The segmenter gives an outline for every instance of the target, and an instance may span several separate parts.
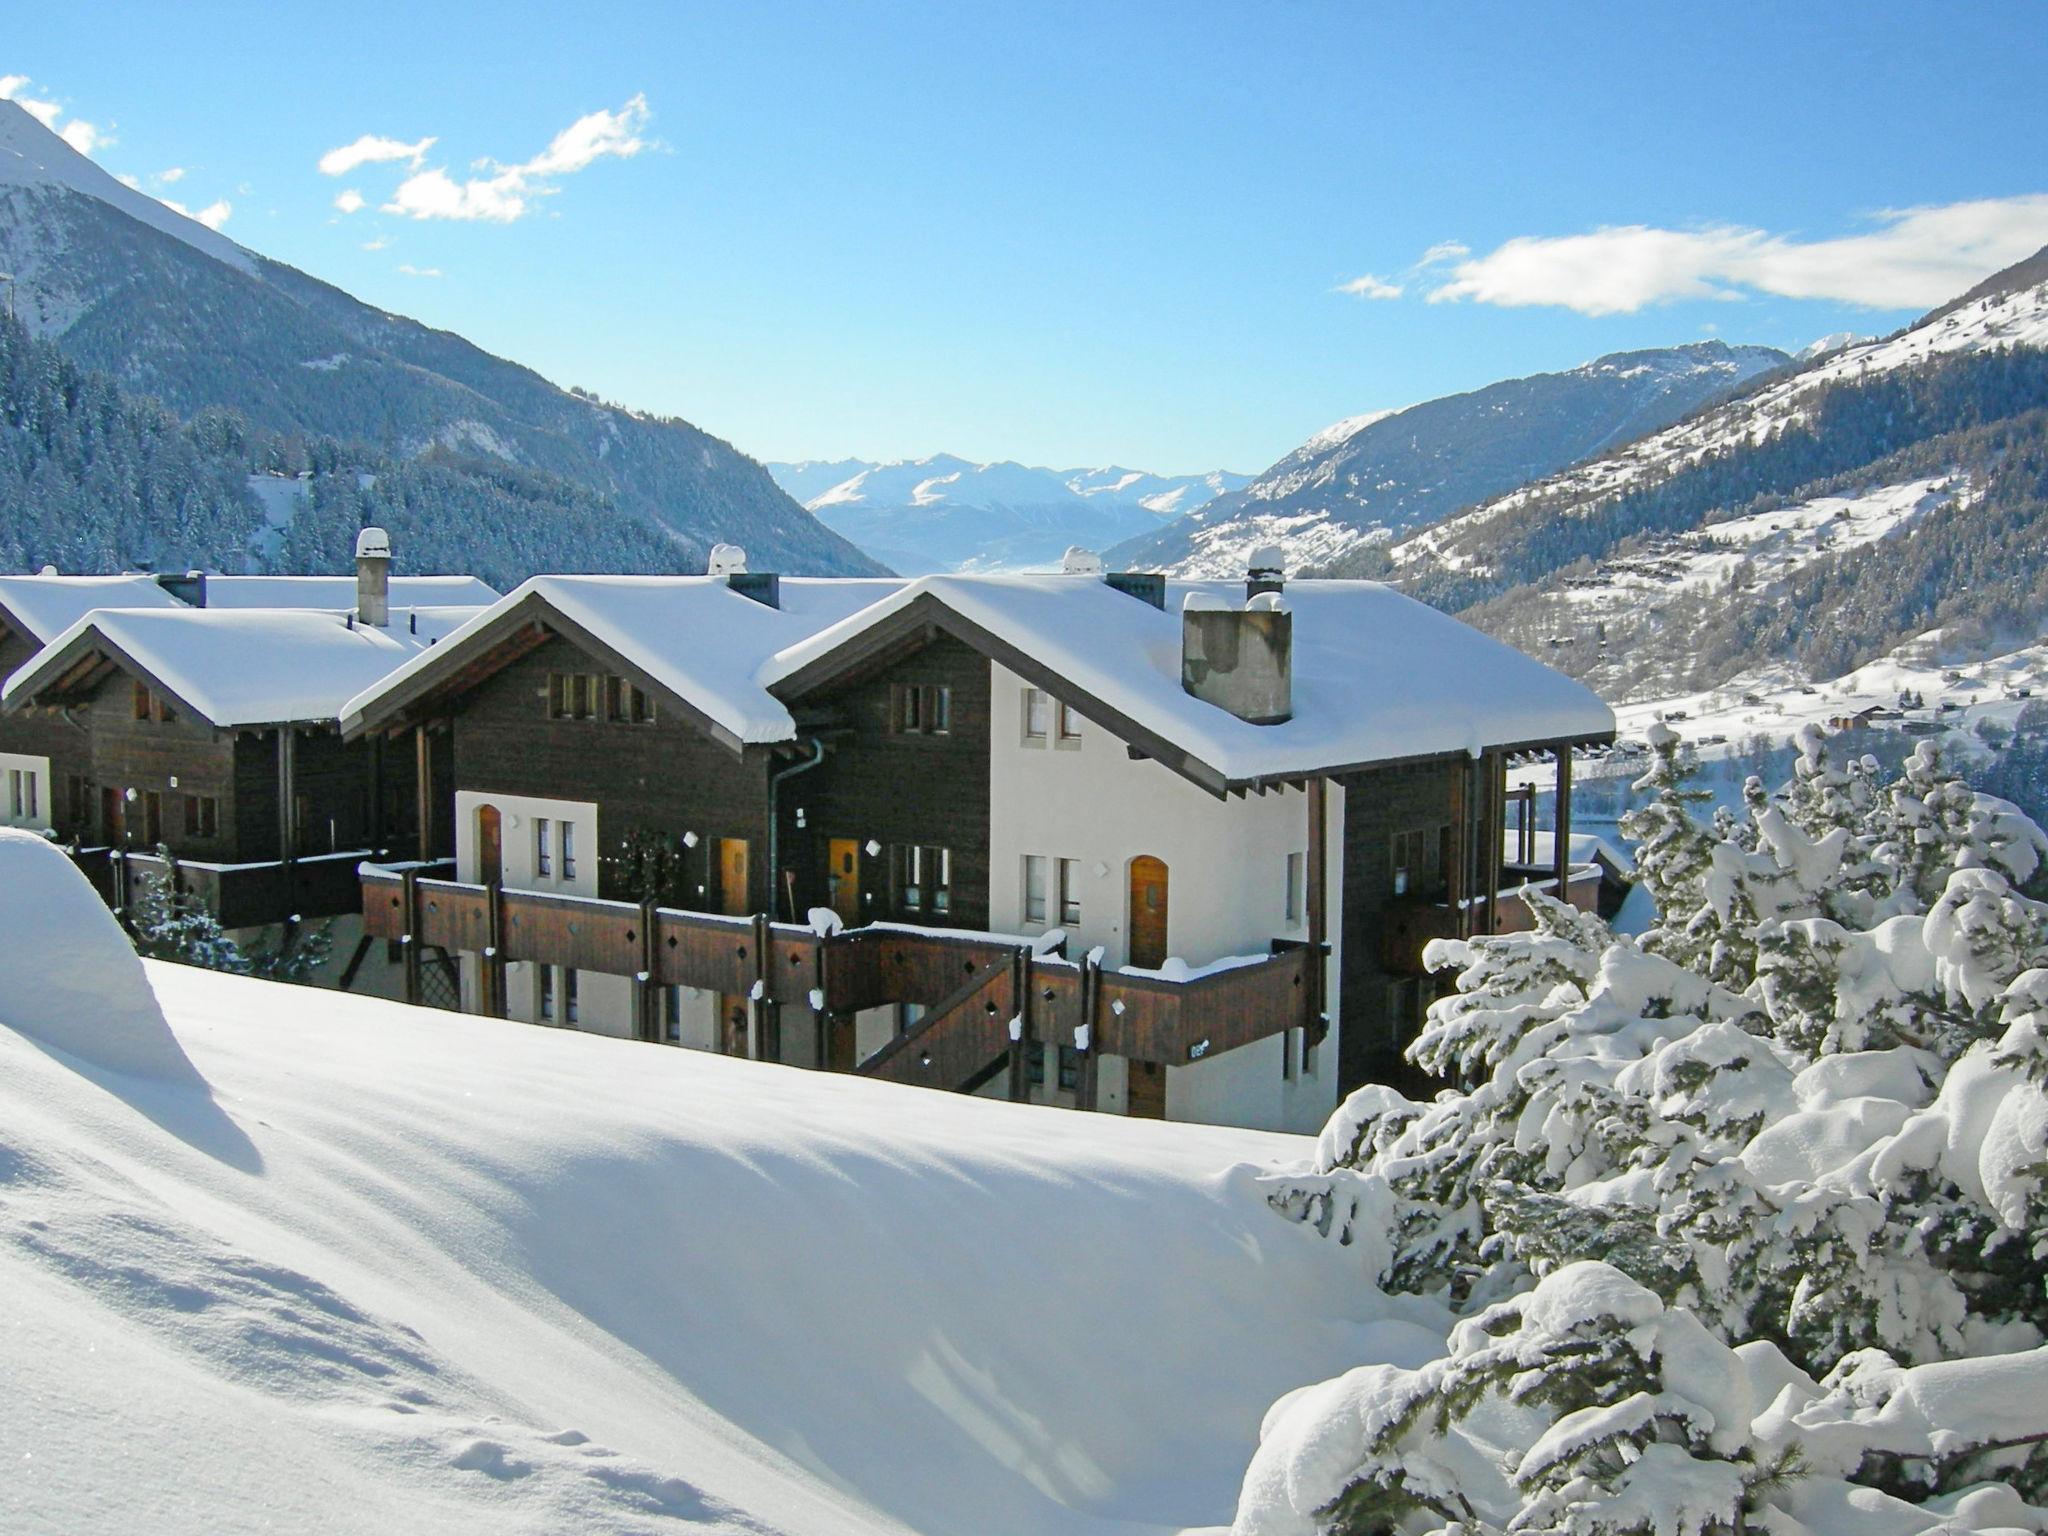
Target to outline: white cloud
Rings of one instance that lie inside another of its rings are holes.
[[[213,230],[219,230],[228,220],[232,213],[232,204],[223,198],[201,209],[193,210],[171,198],[159,199],[166,207]]]
[[[1733,300],[1758,293],[1796,299],[1819,299],[1880,309],[1923,309],[1940,303],[2048,244],[2048,193],[1881,211],[1865,233],[1812,240],[1724,223],[1684,231],[1641,225],[1602,228],[1580,236],[1516,236],[1485,255],[1455,261],[1444,281],[1427,295],[1431,302],[1470,300],[1508,307],[1551,305],[1594,316],[1634,312],[1651,305],[1687,299]]]
[[[1454,240],[1437,242],[1427,249],[1416,265],[1418,269],[1469,256],[1469,247],[1462,243]]]
[[[510,223],[532,211],[536,199],[554,194],[553,180],[587,168],[601,158],[631,158],[649,147],[642,135],[650,115],[644,94],[635,94],[618,111],[600,110],[585,115],[557,134],[539,155],[515,165],[484,158],[471,167],[481,173],[458,180],[441,167],[418,169],[399,184],[382,211],[418,220],[438,219]]]
[[[400,273],[411,276],[425,278],[439,278],[443,276],[441,269],[430,267],[417,267],[409,263],[403,263],[397,269]]]
[[[380,237],[364,242],[361,247],[364,251],[375,252],[388,248],[391,243],[389,237]]]
[[[92,123],[74,118],[61,129],[60,135],[67,144],[82,154],[91,155],[95,149],[113,143],[112,137],[105,134]]]
[[[410,143],[387,137],[365,134],[352,143],[329,150],[318,160],[318,169],[327,176],[341,176],[365,164],[406,161],[416,168],[437,139],[431,136]]]
[[[116,173],[116,180],[133,190],[141,190],[141,182],[135,175],[126,173]]]
[[[0,75],[0,100],[11,100],[22,87],[30,83],[30,77],[22,75]]]
[[[1401,297],[1404,289],[1399,285],[1387,281],[1367,272],[1340,285],[1337,291],[1371,300],[1393,300]]]
[[[359,191],[347,188],[333,199],[333,207],[345,214],[352,214],[362,209],[365,205],[365,199]]]
[[[155,179],[159,184],[168,185],[175,184],[183,180],[187,173],[186,168],[173,166],[156,174]]]

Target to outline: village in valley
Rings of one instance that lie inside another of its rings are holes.
[[[40,19],[0,83],[0,1532],[998,1536],[2048,1536],[2048,193],[2009,146],[2039,140],[2034,29],[1884,6],[1852,17],[1609,18],[1193,8],[979,15],[635,5],[545,51],[461,13],[264,16],[197,30],[331,61],[292,104],[139,8],[118,49],[75,16]],[[1945,139],[1799,107],[1851,33],[1874,79],[1964,59],[2002,83]],[[1657,87],[1681,61],[1729,98]]]

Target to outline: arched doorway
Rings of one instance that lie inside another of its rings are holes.
[[[486,803],[477,809],[478,859],[479,880],[486,885],[502,883],[503,871],[502,818],[499,808]]]
[[[1129,873],[1128,936],[1128,964],[1145,968],[1158,968],[1168,956],[1168,867],[1162,860],[1151,856],[1138,856],[1131,861]]]

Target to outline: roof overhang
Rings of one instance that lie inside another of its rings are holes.
[[[120,672],[141,681],[194,718],[216,729],[249,727],[224,727],[120,645],[93,627],[88,627],[59,649],[47,649],[21,669],[23,686],[10,692],[3,708],[11,714],[33,705],[65,706],[89,699],[112,676]]]
[[[344,716],[340,726],[346,740],[376,732],[395,733],[446,715],[464,694],[555,637],[565,640],[606,668],[635,682],[666,708],[738,756],[744,752],[745,740],[648,672],[635,658],[595,635],[538,592],[531,592],[472,628],[431,648],[422,665],[374,691],[361,709]]]

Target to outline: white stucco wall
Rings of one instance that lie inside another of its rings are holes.
[[[1153,760],[1132,760],[1125,743],[1092,722],[1084,722],[1078,746],[1025,742],[1023,682],[998,664],[992,667],[990,922],[997,932],[1034,933],[1065,926],[1074,958],[1099,945],[1111,969],[1127,961],[1129,866],[1138,856],[1156,856],[1168,867],[1168,952],[1194,966],[1232,954],[1265,953],[1274,938],[1306,939],[1306,922],[1286,915],[1288,856],[1308,847],[1308,796],[1297,789],[1220,800]],[[1299,1132],[1318,1130],[1334,1107],[1335,1051],[1326,1043],[1312,1073],[1300,1070],[1298,1030],[1284,1044],[1297,1066],[1291,1078],[1283,1074],[1283,1039],[1266,1039],[1197,1065],[1168,1069],[1168,1116]],[[1062,924],[1052,878],[1046,923],[1025,922],[1023,857],[1028,854],[1080,861],[1080,922]],[[1105,1058],[1098,1081],[1101,1108],[1124,1109],[1124,1064]],[[1331,893],[1339,888],[1341,810],[1333,808]]]
[[[52,824],[52,787],[50,763],[46,757],[0,752],[0,825],[42,832],[50,831]],[[14,774],[34,778],[33,795],[34,811],[31,815],[27,808],[29,793],[27,785],[23,783],[23,809],[18,813],[14,810]]]

